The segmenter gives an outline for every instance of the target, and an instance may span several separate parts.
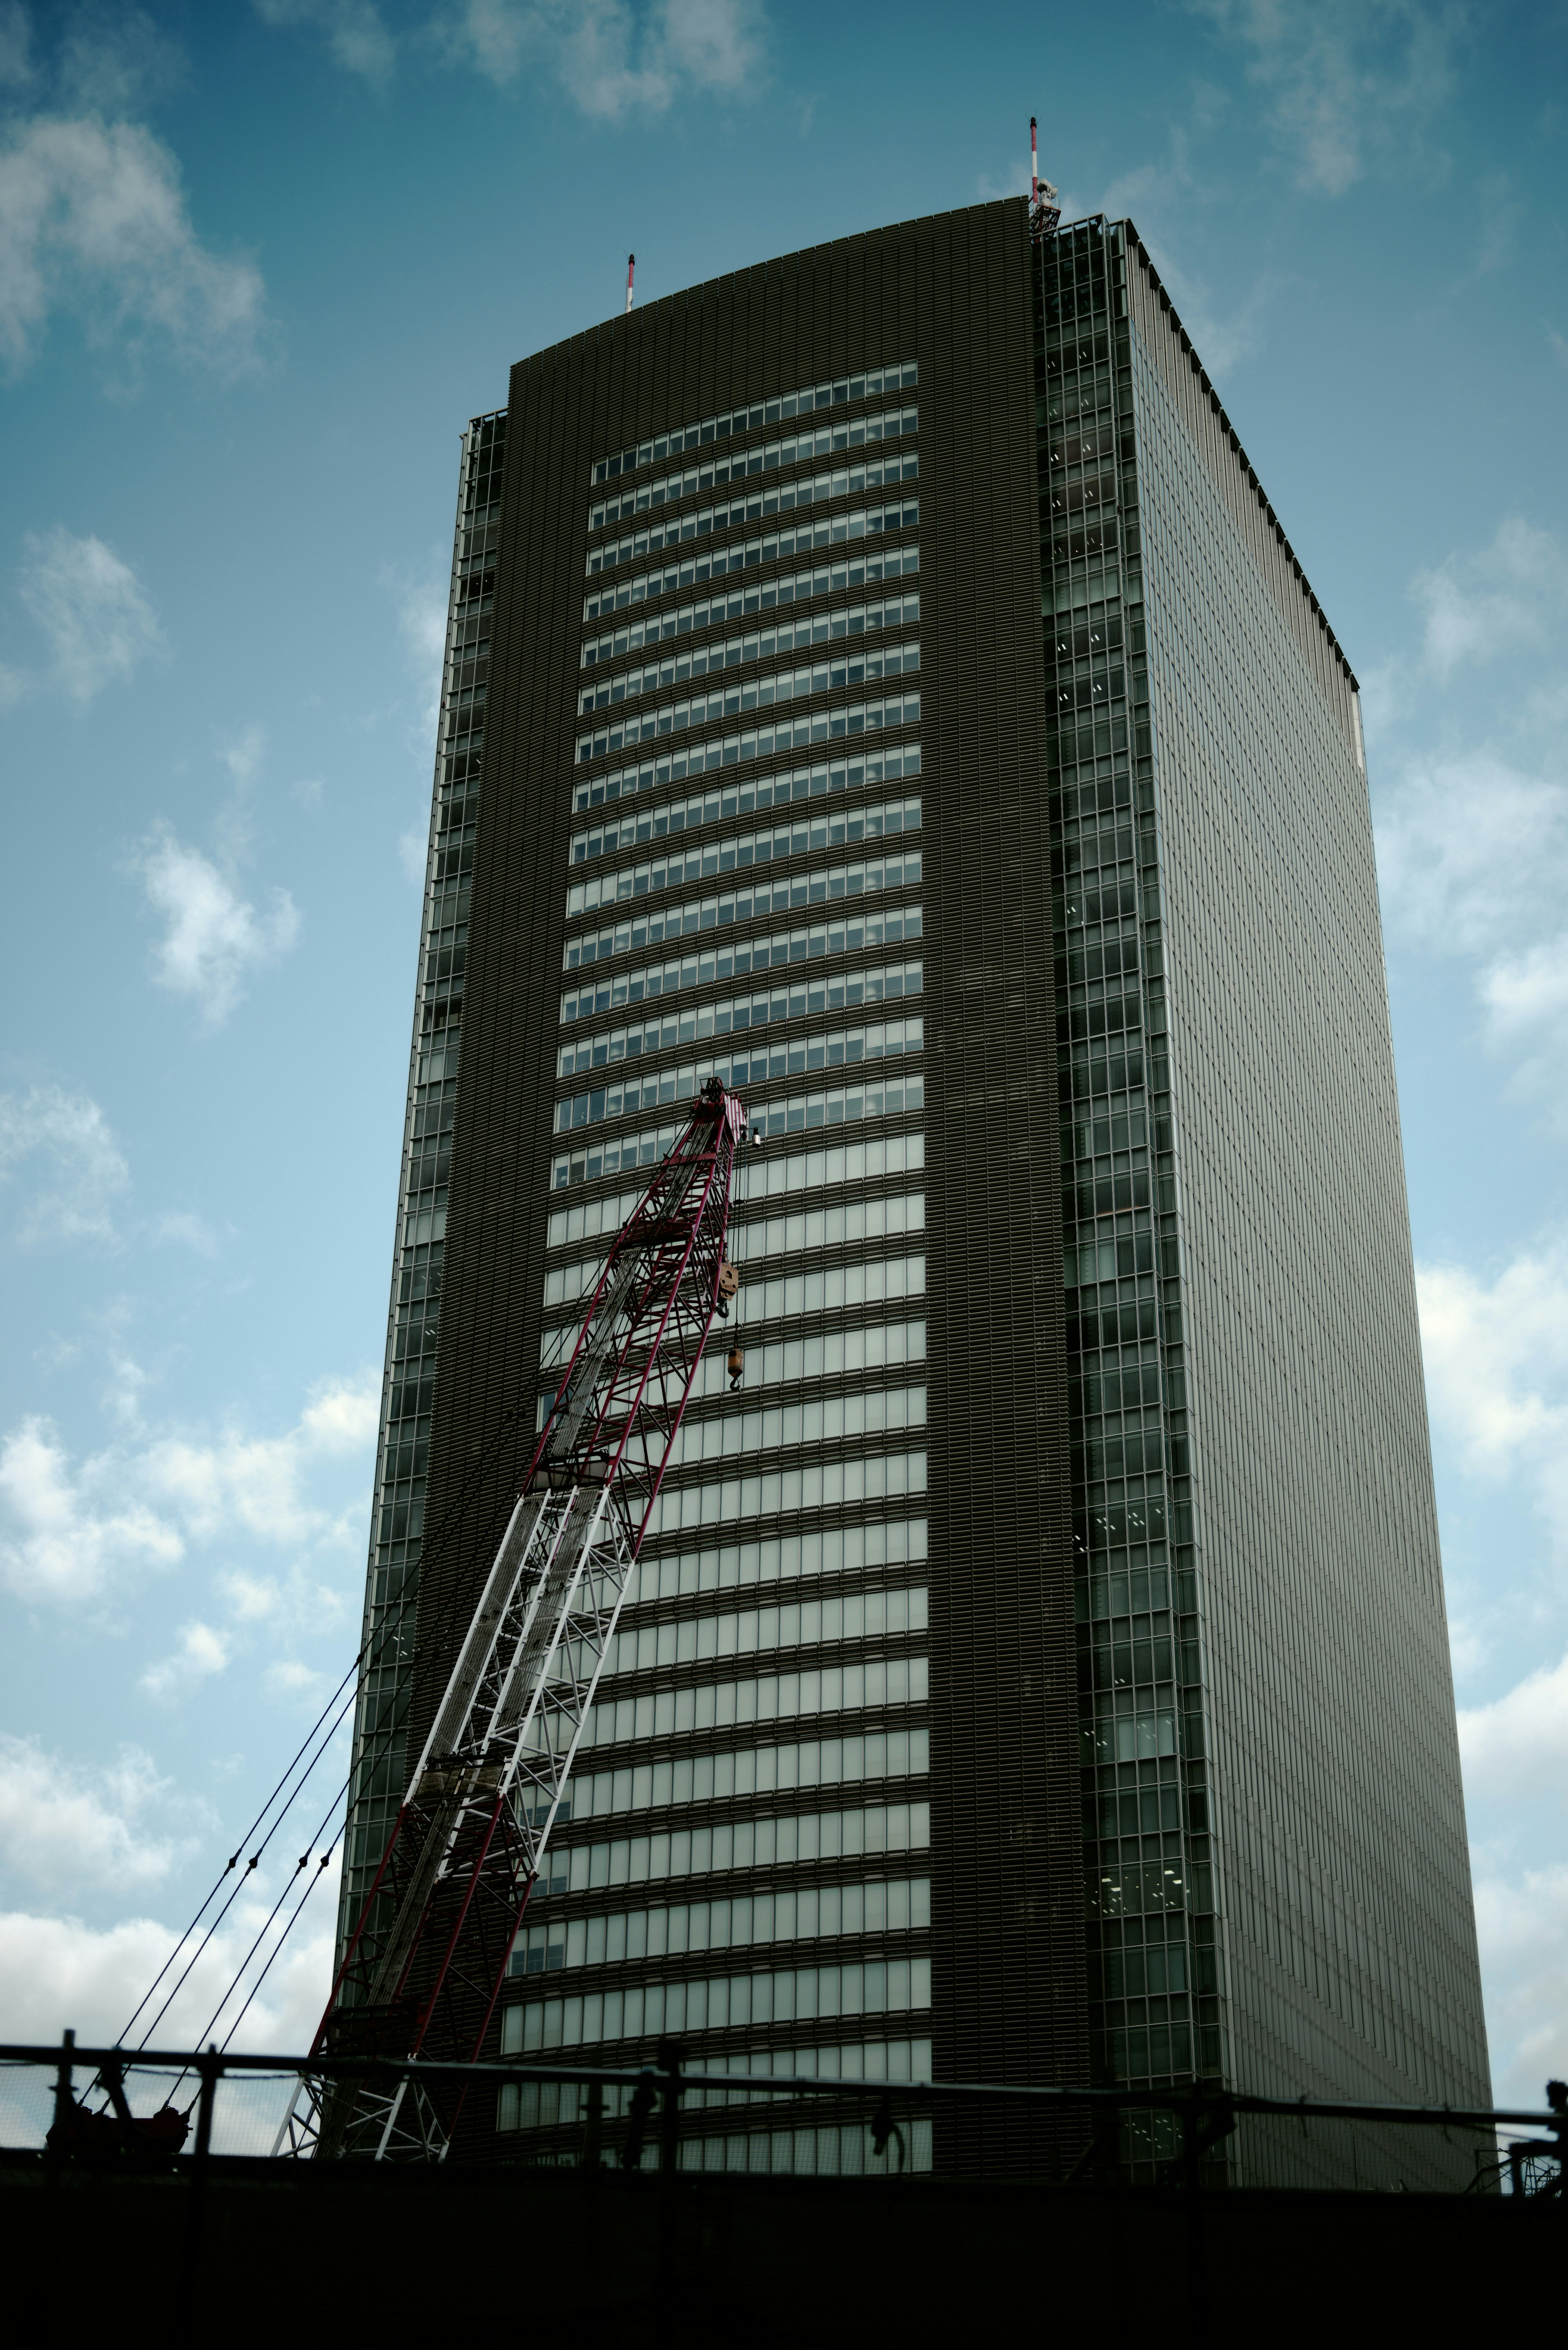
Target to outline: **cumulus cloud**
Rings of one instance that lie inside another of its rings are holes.
[[[1412,759],[1403,777],[1384,797],[1376,826],[1379,878],[1386,910],[1397,926],[1428,947],[1445,951],[1480,955],[1555,913],[1568,872],[1568,785],[1530,773],[1498,752],[1483,749],[1467,755]]]
[[[1568,1659],[1567,1655],[1554,1667],[1541,1667],[1494,1702],[1459,1712],[1460,1743],[1468,1788],[1485,1798],[1551,1794],[1568,1803]]]
[[[1479,1877],[1474,1889],[1492,2064],[1494,2097],[1501,2103],[1540,2108],[1546,2079],[1568,2077],[1568,1866],[1560,1864],[1525,1872],[1514,1881],[1489,1872]]]
[[[0,1581],[24,1599],[70,1607],[92,1602],[183,1557],[188,1544],[241,1533],[273,1544],[341,1542],[358,1532],[360,1505],[336,1513],[321,1505],[310,1489],[324,1466],[370,1455],[378,1423],[380,1378],[368,1371],[361,1378],[322,1381],[294,1427],[276,1438],[256,1438],[230,1428],[216,1436],[166,1431],[74,1461],[51,1422],[30,1415],[0,1444]],[[214,1654],[198,1640],[179,1653],[187,1673]],[[177,1673],[163,1688],[170,1694],[181,1685]]]
[[[1423,657],[1428,672],[1446,681],[1460,665],[1490,660],[1500,654],[1556,643],[1568,606],[1568,554],[1554,535],[1511,515],[1501,520],[1491,542],[1482,549],[1452,554],[1441,566],[1417,573],[1411,591],[1424,616]]]
[[[0,1539],[0,1581],[25,1601],[72,1605],[98,1597],[110,1580],[175,1564],[184,1553],[178,1530],[138,1495],[125,1493],[106,1502],[98,1497],[108,1481],[88,1468],[76,1475],[50,1421],[29,1415],[0,1444],[0,1509],[10,1528]]]
[[[43,681],[79,702],[88,702],[110,683],[130,676],[141,661],[164,650],[164,638],[153,608],[132,568],[95,535],[78,536],[60,525],[47,533],[29,536],[18,577],[18,594],[49,643],[50,665]]]
[[[1282,7],[1276,0],[1189,0],[1189,6],[1247,57],[1249,78],[1265,96],[1270,130],[1293,162],[1298,185],[1310,192],[1339,197],[1369,172],[1403,163],[1426,147],[1434,122],[1455,87],[1458,50],[1469,13],[1459,0],[1434,5],[1431,0],[1317,0],[1314,6]],[[1427,154],[1426,170],[1441,169],[1441,159]]]
[[[1417,1291],[1428,1387],[1434,1423],[1467,1474],[1484,1480],[1523,1479],[1532,1489],[1541,1513],[1554,1531],[1568,1528],[1568,1242],[1562,1241],[1517,1258],[1489,1281],[1459,1265],[1417,1266]],[[1568,1533],[1557,1536],[1568,1547]]]
[[[173,1783],[160,1775],[151,1757],[135,1745],[123,1745],[115,1762],[104,1768],[82,1768],[44,1750],[36,1740],[0,1735],[0,1863],[50,1895],[64,1890],[119,1890],[149,1887],[166,1877],[184,1846],[166,1826],[153,1828],[149,1816],[169,1813]]]
[[[379,88],[389,79],[397,60],[397,41],[371,0],[252,0],[257,14],[273,27],[306,28],[320,36],[337,63]]]
[[[159,986],[195,1000],[208,1026],[221,1025],[242,998],[246,979],[289,951],[299,934],[300,916],[286,890],[274,889],[266,912],[240,896],[233,881],[201,851],[183,845],[163,826],[145,847],[136,864],[150,903],[164,920],[166,929],[153,953],[153,976]]]
[[[628,113],[659,114],[687,92],[738,98],[747,94],[762,65],[764,22],[761,8],[750,0],[657,0],[639,10],[623,0],[465,0],[449,21],[449,49],[503,87],[530,66],[544,65],[587,116],[614,120]]]
[[[1391,933],[1429,952],[1467,958],[1486,1044],[1512,1061],[1512,1089],[1542,1101],[1552,1119],[1568,1128],[1568,1089],[1562,1081],[1568,1043],[1568,764],[1562,750],[1568,711],[1568,667],[1552,659],[1568,626],[1568,547],[1555,535],[1507,516],[1482,547],[1459,550],[1413,577],[1410,593],[1419,617],[1419,647],[1384,664],[1367,695],[1368,733],[1391,754],[1395,778],[1379,792],[1376,822],[1379,875]]]
[[[187,1694],[203,1680],[225,1670],[230,1660],[230,1645],[222,1634],[198,1620],[179,1627],[176,1648],[170,1656],[148,1667],[140,1677],[139,1687],[158,1700],[169,1702]]]
[[[186,78],[182,53],[140,8],[118,6],[85,6],[76,11],[60,42],[55,60],[56,91],[64,109],[120,117],[177,88]]]
[[[143,1989],[153,1982],[176,1944],[177,1933],[152,1918],[134,1917],[100,1930],[74,1917],[15,1910],[0,1914],[0,2009],[14,2037],[34,2043],[57,2042],[68,2025],[83,2044],[108,2044],[119,2036]],[[336,1856],[327,1870],[310,1869],[311,1892],[301,1920],[240,2025],[234,2044],[240,2050],[302,2052],[310,2044],[330,1988],[338,1868]],[[157,2030],[161,2045],[189,2046],[213,2035],[213,2017],[261,1929],[279,1887],[257,1878],[254,1898],[243,1898],[203,1951]],[[28,2116],[37,2144],[49,2119],[47,2098]],[[254,2151],[254,2139],[224,2148],[221,2134],[225,2106],[220,2099],[215,2150]],[[6,2143],[30,2142],[13,2128],[20,2115],[7,2117]],[[222,2038],[239,2002],[229,2004],[215,2034]],[[235,2119],[254,2123],[255,2108],[248,2099]],[[273,2126],[285,2109],[280,2098]]]
[[[130,1169],[100,1107],[88,1097],[51,1086],[32,1087],[26,1095],[0,1095],[0,1187],[32,1161],[36,1185],[23,1194],[16,1228],[17,1238],[33,1244],[88,1240],[113,1243],[112,1202],[130,1187]]]
[[[175,157],[151,131],[135,122],[37,115],[16,121],[0,133],[0,359],[13,375],[26,368],[56,313],[74,317],[93,342],[138,356],[153,343],[227,377],[255,364],[265,299],[261,276],[251,262],[215,255],[202,244],[189,217]]]
[[[306,29],[323,40],[337,63],[378,87],[386,84],[401,55],[420,59],[434,55],[472,69],[504,88],[525,74],[550,76],[589,117],[614,120],[628,113],[660,114],[685,94],[742,99],[756,88],[763,58],[766,22],[761,0],[451,0],[402,35],[393,31],[371,0],[253,0],[259,15],[271,26]]]

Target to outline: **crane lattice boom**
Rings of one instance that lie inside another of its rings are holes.
[[[311,2054],[480,2055],[529,1892],[537,1876],[609,1641],[721,1298],[735,1152],[744,1132],[743,1107],[714,1079],[609,1252],[586,1312],[574,1351],[409,1784],[364,1910],[341,1966]],[[279,2144],[299,2153],[429,2159],[444,2157],[458,2115],[421,2088],[314,2081],[307,2074]]]

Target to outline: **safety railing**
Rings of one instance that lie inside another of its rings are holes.
[[[214,2162],[269,2156],[281,2141],[305,2077],[492,2094],[502,2157],[558,2166],[918,2178],[949,2168],[941,2154],[989,2132],[1021,2148],[1050,2147],[1045,2173],[1067,2187],[1106,2178],[1199,2189],[1232,2181],[1563,2197],[1568,2166],[1568,2084],[1549,2082],[1544,2111],[1261,2097],[1201,2082],[1145,2088],[1023,2085],[880,2077],[872,2049],[816,2050],[813,2072],[703,2068],[671,2042],[660,2042],[655,2063],[617,2066],[505,2062],[468,2064],[353,2055],[337,2060],[205,2051],[140,2052],[79,2046],[68,2032],[57,2046],[0,2043],[0,2153],[57,2166],[159,2167],[203,2175]],[[803,2052],[731,2060],[757,2067]]]

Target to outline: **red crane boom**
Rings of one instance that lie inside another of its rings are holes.
[[[725,1257],[734,1156],[745,1135],[743,1106],[714,1079],[610,1249],[587,1306],[575,1347],[400,1808],[369,1896],[337,1974],[311,2054],[479,2056],[630,1577],[715,1315],[735,1284]],[[324,2157],[441,2159],[451,2140],[458,2108],[421,2087],[326,2081],[306,2072],[278,2147]]]

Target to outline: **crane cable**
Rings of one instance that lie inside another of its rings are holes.
[[[374,1667],[417,1601],[417,1589],[403,1594],[362,1643],[355,1658],[178,1940],[116,2042],[122,2045],[202,1922],[252,1837],[261,1829],[309,1748],[317,1749],[254,1854],[141,2037],[139,2046],[143,2047],[176,1997],[324,1756],[357,1696],[362,1674]],[[421,1550],[420,1580],[464,1509],[519,1413],[516,1406],[509,1408],[436,1532]],[[368,1744],[391,1740],[405,1724],[405,1715],[371,1732]],[[455,1604],[455,1594],[449,1596],[430,1631],[438,1636]],[[232,1996],[241,1976],[235,1975],[224,1998]],[[334,1717],[324,1737],[317,1738],[329,1715]]]
[[[163,1964],[116,2042],[122,2044],[192,1937],[252,1836],[261,1828],[307,1751],[315,1744],[316,1752],[158,2010],[137,2044],[143,2048],[178,1995],[327,1751],[364,1680],[418,1602],[426,1570],[444,1546],[521,1410],[510,1406],[434,1534],[422,1544],[414,1589],[404,1591],[360,1647],[349,1667]],[[401,1710],[389,1722],[371,1730],[315,1835],[211,2017],[205,2031],[213,2029],[333,1818],[367,1759],[405,1730],[411,1685],[405,1688]],[[225,2049],[284,1947],[331,1857],[331,1847],[319,1855],[318,1868],[301,1895],[223,2043]],[[456,1607],[456,1592],[447,1595],[428,1637],[437,1638]],[[742,1193],[744,1200],[749,1170],[742,1154]],[[317,1737],[330,1714],[334,1716],[324,1736]]]

